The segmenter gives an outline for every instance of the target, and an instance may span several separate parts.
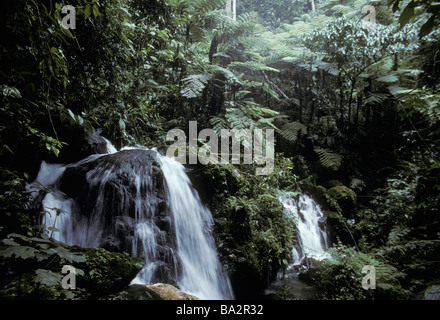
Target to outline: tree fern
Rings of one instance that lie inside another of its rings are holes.
[[[212,75],[208,74],[195,74],[197,75],[193,75],[189,76],[182,80],[183,84],[183,87],[181,91],[182,96],[188,98],[196,98],[203,90],[208,82],[212,77]]]
[[[391,245],[396,243],[403,240],[402,239],[411,231],[408,228],[400,225],[395,225],[391,230],[388,236],[388,244]]]
[[[280,133],[283,137],[291,142],[295,142],[297,140],[299,132],[305,133],[307,128],[306,127],[306,126],[299,122],[292,122],[286,124],[280,129]]]
[[[221,130],[224,129],[228,129],[228,125],[225,119],[222,118],[217,116],[215,116],[210,119],[210,123],[212,127],[212,128],[220,137],[221,133]]]
[[[352,15],[358,11],[358,9],[356,8],[354,9],[353,7],[339,4],[337,4],[331,8],[331,12],[332,11],[338,14],[347,16],[348,15]]]
[[[244,114],[241,109],[237,108],[227,108],[226,111],[225,117],[228,124],[229,128],[237,130],[241,130],[248,129],[252,130],[256,128],[257,126],[256,122]]]
[[[279,72],[279,70],[268,66],[260,62],[252,61],[247,61],[245,62],[233,62],[228,66],[232,67],[236,67],[247,70],[254,71],[268,71]]]
[[[193,1],[189,1],[194,8],[196,12],[206,13],[220,8],[226,4],[227,0],[191,0]]]
[[[330,149],[322,148],[315,148],[314,151],[318,154],[320,162],[323,167],[328,168],[335,170],[336,170],[340,167],[342,159],[342,156],[329,150]]]

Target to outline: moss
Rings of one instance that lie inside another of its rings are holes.
[[[88,260],[78,267],[83,268],[85,275],[77,278],[78,287],[83,287],[93,296],[107,296],[108,294],[116,292],[128,286],[132,280],[143,267],[142,261],[138,258],[130,257],[128,253],[124,252],[110,252],[101,248],[96,249],[86,249],[83,256]]]
[[[355,192],[351,189],[345,186],[336,186],[328,190],[328,195],[337,201],[342,211],[342,213],[345,217],[350,218],[354,217],[357,201],[357,196]]]
[[[329,181],[328,182],[328,187],[331,188],[339,186],[343,186],[343,183],[341,181],[337,180],[331,180]]]

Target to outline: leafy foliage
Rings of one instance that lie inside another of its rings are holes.
[[[335,170],[336,170],[340,167],[342,158],[341,156],[327,149],[317,148],[316,147],[315,151],[318,155],[321,163],[323,167],[327,168],[331,168]]]
[[[319,265],[315,278],[324,295],[328,298],[338,300],[344,299],[347,300],[382,299],[386,298],[405,299],[408,297],[408,292],[400,286],[399,281],[404,275],[394,267],[385,263],[371,255],[359,252],[354,249],[339,243],[334,247],[330,248],[327,253],[331,255],[331,258],[325,260]],[[362,273],[363,266],[371,266],[375,268],[376,280],[376,289],[365,290],[362,286],[362,279],[366,275]]]

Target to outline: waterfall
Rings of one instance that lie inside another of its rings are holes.
[[[291,198],[281,199],[287,216],[294,220],[297,230],[297,245],[293,247],[292,254],[293,262],[291,266],[298,265],[309,258],[320,260],[326,257],[325,250],[328,248],[327,235],[323,222],[324,216],[320,207],[312,198],[307,195],[300,195],[298,200],[297,200]]]
[[[45,225],[57,228],[59,232],[53,232],[53,238],[71,245],[79,245],[85,247],[103,247],[110,250],[128,252],[133,256],[145,256],[145,266],[131,283],[147,283],[164,282],[177,285],[182,291],[195,295],[202,299],[234,299],[230,283],[220,264],[211,230],[213,223],[211,212],[202,203],[196,191],[192,186],[183,166],[175,160],[162,155],[156,150],[143,147],[127,148],[118,151],[106,140],[107,154],[93,155],[77,163],[63,166],[42,162],[37,180],[29,189],[36,193],[38,184],[51,188],[51,192],[45,194],[42,204],[47,212]]]

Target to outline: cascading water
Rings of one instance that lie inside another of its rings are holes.
[[[52,188],[52,192],[46,194],[42,202],[47,212],[45,224],[49,227],[56,227],[60,232],[53,232],[53,238],[71,245],[79,245],[85,247],[103,247],[111,250],[126,251],[135,256],[145,256],[145,266],[132,283],[145,283],[164,282],[176,284],[182,290],[203,299],[234,299],[229,279],[223,271],[217,256],[217,252],[210,228],[213,222],[211,213],[201,202],[197,193],[193,188],[183,166],[174,160],[164,156],[158,152],[144,147],[123,149],[119,152],[106,140],[108,154],[91,156],[77,163],[65,166],[42,163],[37,180],[40,184]],[[29,188],[36,193],[35,184]]]
[[[288,217],[294,219],[298,232],[297,245],[293,248],[292,253],[293,262],[292,266],[301,264],[305,259],[312,258],[316,260],[320,260],[326,257],[325,251],[328,247],[327,236],[325,226],[322,222],[324,216],[322,211],[318,204],[313,199],[307,195],[300,195],[298,201],[289,197],[289,198],[282,200],[285,211]]]
[[[324,216],[322,211],[318,204],[308,195],[300,195],[297,200],[281,195],[279,199],[284,207],[284,211],[286,216],[294,221],[297,230],[296,237],[296,244],[292,250],[292,262],[285,272],[279,273],[277,279],[265,290],[265,294],[273,299],[299,299],[304,300],[315,299],[318,292],[316,288],[312,284],[305,282],[300,278],[300,274],[307,271],[313,264],[312,260],[321,260],[327,257],[326,250],[328,246],[327,234],[324,222]]]

